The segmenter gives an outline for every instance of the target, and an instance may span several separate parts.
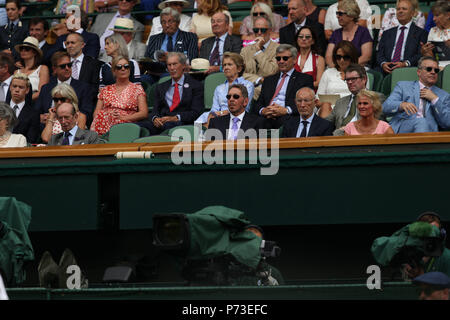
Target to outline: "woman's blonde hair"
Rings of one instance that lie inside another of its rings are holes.
[[[241,70],[237,72],[240,78],[243,74],[245,70],[245,63],[243,58],[240,54],[233,52],[225,52],[223,55],[223,61],[227,58],[232,60],[235,65],[236,65],[238,70],[240,69]]]
[[[356,1],[354,0],[343,0],[338,4],[338,8],[341,8],[348,15],[346,16],[352,17],[356,23],[359,19],[361,12],[359,7]]]
[[[362,97],[366,97],[371,101],[373,110],[374,112],[374,117],[378,119],[382,112],[382,106],[381,101],[379,96],[376,92],[364,89],[363,89],[356,95],[358,102],[361,96]]]
[[[198,8],[198,14],[201,15],[206,15],[210,17],[216,13],[222,11],[224,11],[228,9],[225,5],[222,4],[220,0],[201,0],[199,5]]]
[[[54,87],[51,92],[51,96],[53,97],[57,94],[61,95],[61,97],[68,99],[71,101],[74,108],[77,113],[79,110],[78,103],[78,99],[77,95],[72,86],[69,85],[65,83],[61,83]]]

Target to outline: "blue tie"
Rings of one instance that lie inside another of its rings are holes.
[[[62,145],[69,145],[69,138],[71,135],[71,133],[69,132],[65,132],[64,134],[64,138],[62,142]]]

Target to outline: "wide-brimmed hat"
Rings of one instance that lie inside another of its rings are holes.
[[[194,71],[201,71],[208,70],[210,66],[209,60],[202,58],[196,58],[191,61],[191,70]]]
[[[120,32],[136,32],[136,30],[134,30],[134,24],[132,20],[127,18],[117,18],[116,20],[113,28],[110,28],[110,30]]]
[[[39,55],[41,59],[43,55],[43,54],[40,48],[39,47],[39,42],[35,37],[29,36],[26,38],[25,38],[22,44],[19,44],[14,47],[17,52],[20,52],[20,48],[23,47],[29,47],[33,48]]]
[[[168,6],[166,5],[172,2],[176,2],[183,3],[183,7],[185,8],[189,6],[189,2],[184,0],[167,0],[160,3],[159,3],[158,7],[161,11],[162,10]]]

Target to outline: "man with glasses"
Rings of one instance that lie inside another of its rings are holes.
[[[298,72],[294,69],[295,61],[297,54],[297,50],[293,46],[286,44],[280,44],[276,51],[276,59],[279,72],[272,76],[265,78],[262,87],[261,93],[256,104],[256,109],[260,115],[266,118],[271,128],[276,129],[280,128],[289,117],[299,115],[295,100],[296,93],[299,88],[308,87],[314,90],[313,80],[312,76]]]
[[[317,46],[319,50],[320,55],[324,56],[327,47],[327,43],[325,37],[323,25],[317,22],[310,20],[310,18],[306,16],[306,8],[304,0],[290,0],[288,4],[288,8],[289,16],[292,22],[286,26],[280,29],[280,44],[286,43],[295,46],[297,41],[296,36],[299,29],[303,26],[309,26],[313,29],[316,34],[318,41]]]
[[[189,2],[184,0],[167,0],[159,3],[158,8],[161,10],[165,10],[163,9],[169,7],[180,12],[180,20],[179,29],[186,32],[190,32],[191,17],[187,15],[182,13],[182,9],[189,6]],[[153,18],[151,26],[151,30],[146,44],[147,46],[149,44],[149,40],[151,36],[161,33],[163,30],[161,23],[161,17],[159,16]]]
[[[390,95],[383,104],[383,112],[387,117],[392,116],[390,123],[391,126],[396,133],[423,132],[436,132],[450,127],[450,94],[436,86],[438,78],[439,69],[437,61],[431,57],[422,57],[418,63],[418,68],[417,72],[419,79],[418,81],[399,81]]]
[[[91,32],[95,33],[100,37],[100,41],[101,51],[104,51],[105,41],[107,37],[113,34],[112,28],[113,29],[117,18],[127,18],[133,20],[135,30],[134,37],[136,41],[142,42],[142,38],[144,30],[144,25],[135,19],[131,16],[131,12],[138,1],[134,0],[118,0],[118,11],[115,13],[104,13],[97,15],[95,21],[90,30]]]
[[[243,57],[245,64],[245,71],[243,75],[244,79],[253,83],[255,87],[254,99],[257,100],[261,91],[261,86],[265,78],[278,72],[278,66],[275,57],[277,48],[279,44],[271,40],[270,36],[272,29],[272,22],[262,15],[254,20],[253,27],[253,31],[256,37],[254,44],[244,47],[241,51],[241,56]]]
[[[57,85],[64,82],[71,85],[77,95],[79,102],[78,104],[80,112],[86,115],[88,127],[91,122],[94,109],[93,87],[82,81],[74,79],[72,76],[72,64],[70,55],[66,52],[57,51],[59,52],[54,53],[51,59],[54,73],[55,75],[50,78],[50,81],[41,88],[41,92],[34,107],[40,115],[41,127],[41,131],[44,127],[48,116],[48,110],[55,105],[54,104],[51,93],[52,89]]]
[[[236,36],[228,34],[229,26],[229,16],[221,12],[216,12],[211,18],[212,31],[215,35],[204,40],[200,49],[199,57],[209,60],[210,64],[209,69],[204,73],[211,74],[209,73],[219,72],[221,68],[222,57],[224,52],[234,52],[239,54],[242,48],[242,40]]]
[[[227,97],[228,103],[228,107],[230,114],[220,117],[212,118],[205,134],[206,140],[212,140],[213,137],[217,139],[219,137],[224,140],[233,140],[245,138],[247,130],[251,129],[255,130],[254,135],[248,133],[248,137],[257,137],[258,130],[266,128],[264,119],[253,114],[246,112],[245,109],[248,103],[248,92],[246,86],[239,84],[235,84],[229,87]],[[220,131],[221,135],[218,137],[209,129],[216,129]]]
[[[314,101],[315,99],[315,93],[313,89],[305,87],[298,90],[296,94],[296,99],[295,101],[299,116],[294,116],[285,122],[282,132],[281,137],[301,137],[324,136],[331,136],[335,127],[333,123],[320,117],[314,113],[315,105]]]
[[[169,7],[163,9],[160,15],[163,32],[159,34],[150,37],[147,49],[145,56],[161,63],[165,64],[168,52],[179,52],[184,53],[190,61],[198,57],[198,39],[196,34],[191,32],[186,32],[179,29],[180,19],[180,13],[176,10]]]
[[[384,31],[380,40],[377,55],[377,65],[376,70],[382,72],[386,75],[392,73],[393,70],[405,67],[416,66],[421,56],[421,44],[427,43],[428,32],[414,24],[412,20],[415,14],[415,10],[411,2],[406,0],[397,1],[396,14],[399,24],[397,27]]]
[[[95,131],[88,130],[82,129],[77,126],[78,114],[75,108],[71,102],[65,102],[56,107],[56,115],[57,119],[61,125],[63,132],[53,135],[52,136],[48,144],[49,146],[64,145],[72,145],[95,144],[102,143],[102,142]]]

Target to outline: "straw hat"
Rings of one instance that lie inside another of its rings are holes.
[[[209,60],[201,58],[196,58],[191,61],[191,70],[194,71],[202,71],[207,70],[210,66]]]
[[[34,49],[38,54],[41,59],[43,55],[43,54],[40,48],[39,47],[39,41],[35,38],[31,36],[27,36],[29,37],[25,38],[22,44],[19,44],[14,47],[17,52],[20,52],[20,48],[23,47],[30,47]]]
[[[113,28],[110,28],[110,30],[120,32],[136,32],[136,30],[134,30],[134,24],[132,20],[127,18],[117,18],[116,20]]]
[[[183,8],[185,8],[189,6],[189,2],[184,0],[165,0],[167,1],[162,1],[158,6],[159,9],[162,10],[167,7],[169,3],[174,2],[182,3],[183,4]]]

